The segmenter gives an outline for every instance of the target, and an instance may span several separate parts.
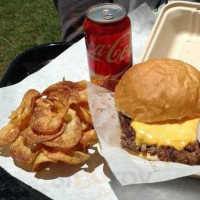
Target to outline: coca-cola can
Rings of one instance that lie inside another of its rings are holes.
[[[132,53],[131,30],[131,25],[129,17],[127,15],[125,8],[121,5],[109,3],[102,3],[94,6],[88,9],[86,13],[86,17],[84,21],[84,28],[87,53],[90,75],[90,77],[98,77],[110,75],[114,78],[120,78],[127,69],[132,66]]]

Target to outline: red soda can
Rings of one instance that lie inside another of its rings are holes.
[[[120,78],[127,69],[132,66],[132,53],[131,30],[131,25],[129,17],[127,15],[125,8],[117,4],[107,3],[96,5],[88,9],[86,13],[86,17],[84,21],[84,28],[87,53],[90,75],[90,77],[98,77],[110,75],[114,78]]]

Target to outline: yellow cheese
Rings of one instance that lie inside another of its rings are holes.
[[[132,126],[136,133],[136,144],[141,146],[143,144],[147,145],[166,146],[172,146],[177,149],[180,150],[182,149],[188,144],[195,141],[197,137],[197,125],[200,119],[198,118],[196,119],[188,120],[177,123],[168,123],[150,124],[142,123],[134,121],[131,122],[131,126]]]

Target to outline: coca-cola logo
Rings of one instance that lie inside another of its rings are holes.
[[[131,57],[131,35],[131,31],[128,31],[128,32],[124,34],[120,37],[112,44],[96,44],[92,42],[91,42],[87,45],[88,51],[88,55],[91,59],[95,61],[102,62],[103,64],[103,59],[101,58],[105,56],[107,62],[109,63],[113,63],[119,60],[120,61],[124,60],[126,56],[127,57]]]

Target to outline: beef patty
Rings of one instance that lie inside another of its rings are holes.
[[[157,155],[160,160],[165,161],[169,161],[181,163],[185,164],[194,165],[200,164],[200,145],[198,141],[189,144],[183,149],[185,150],[178,150],[173,147],[169,146],[162,146],[156,147],[155,145],[149,146],[144,145],[140,146],[136,145],[135,140],[136,135],[135,134],[135,130],[130,126],[131,120],[131,119],[121,113],[119,113],[119,117],[121,125],[122,131],[121,140],[121,144],[123,148],[126,148],[135,152],[135,153],[139,153],[141,152],[145,154],[148,153],[153,156],[153,155]]]

